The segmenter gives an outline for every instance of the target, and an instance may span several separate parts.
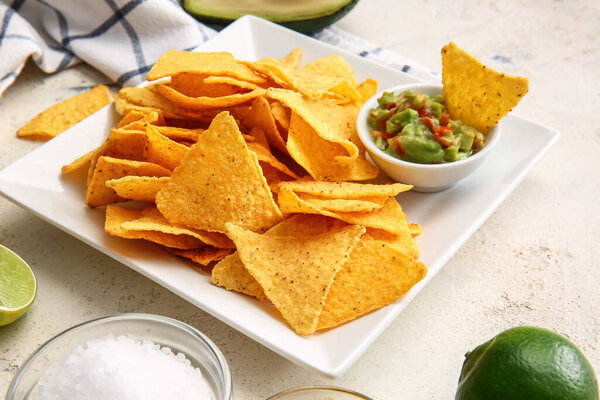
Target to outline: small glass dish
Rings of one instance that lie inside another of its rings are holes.
[[[92,339],[104,338],[111,334],[115,336],[130,335],[138,339],[150,340],[157,344],[169,347],[175,354],[179,352],[183,353],[193,366],[199,368],[212,389],[214,398],[218,400],[231,400],[233,396],[232,381],[228,365],[224,356],[212,341],[199,331],[179,321],[158,315],[129,313],[98,318],[72,327],[57,335],[45,343],[30,356],[21,367],[9,387],[6,396],[6,400],[24,400],[28,398],[35,388],[39,380],[44,377],[49,368],[59,364],[78,346]]]
[[[288,389],[270,397],[266,400],[374,400],[367,396],[351,390],[332,386],[303,386],[294,388]]]
[[[501,121],[486,135],[485,144],[481,150],[465,159],[441,164],[419,164],[401,160],[380,150],[375,144],[371,136],[367,123],[367,118],[369,111],[377,106],[377,99],[383,94],[383,90],[365,102],[360,111],[357,118],[357,129],[359,137],[370,156],[380,169],[396,182],[413,185],[413,190],[421,192],[436,192],[449,188],[467,177],[477,169],[492,152],[501,137]],[[441,84],[429,84],[415,83],[401,85],[389,88],[384,91],[398,93],[408,90],[420,92],[432,96],[443,93],[443,88]]]

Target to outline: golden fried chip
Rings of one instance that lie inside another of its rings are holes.
[[[361,95],[362,99],[361,104],[365,103],[369,99],[377,93],[378,83],[376,80],[368,78],[357,86],[357,90]]]
[[[106,186],[114,190],[118,196],[124,199],[151,202],[155,202],[156,193],[169,181],[169,177],[132,176],[126,176],[118,179],[112,179],[105,182]]]
[[[205,74],[187,73],[181,73],[171,77],[170,86],[174,90],[186,96],[193,97],[218,97],[229,96],[241,92],[238,87],[223,83],[207,83],[206,80],[209,76]]]
[[[345,181],[352,180],[357,181],[375,178],[378,174],[379,170],[365,158],[363,148],[359,156],[358,149],[355,156],[350,161],[342,159],[349,158],[347,151],[343,146],[337,143],[323,139],[317,132],[296,113],[292,112],[290,127],[288,133],[287,148],[291,157],[309,173],[315,180],[336,181]]]
[[[166,168],[172,170],[176,168],[190,149],[186,146],[178,143],[168,138],[160,133],[151,125],[146,125],[147,144],[144,151],[145,160],[161,165]]]
[[[384,230],[397,235],[403,235],[407,233],[410,237],[410,231],[404,214],[400,206],[393,197],[388,198],[381,208],[368,213],[352,212],[339,212],[329,211],[312,205],[301,199],[295,192],[280,187],[278,195],[278,203],[280,208],[283,213],[306,213],[319,214],[335,218],[351,224],[355,224]]]
[[[289,129],[290,120],[291,116],[291,110],[280,103],[280,102],[275,101],[270,104],[271,108],[271,112],[276,122],[286,133]]]
[[[266,163],[287,176],[293,179],[299,179],[299,177],[284,164],[279,161],[274,157],[270,151],[263,146],[257,143],[247,143],[248,149],[256,153],[258,160],[262,163]]]
[[[405,255],[388,245],[373,239],[368,235],[363,235],[359,243],[354,247],[349,260],[337,274],[327,297],[321,314],[319,318],[317,329],[327,329],[349,321],[394,302],[402,296],[426,275],[427,269],[425,265]]]
[[[224,234],[193,229],[188,228],[172,224],[168,222],[153,204],[144,208],[141,212],[140,217],[134,220],[125,222],[121,224],[122,228],[132,231],[156,231],[176,235],[185,235],[193,237],[205,244],[220,248],[234,248],[233,242],[224,235]]]
[[[126,130],[122,128],[113,128],[107,140],[107,147],[99,151],[99,155],[109,156],[109,157],[140,161],[145,161],[144,150],[147,144],[147,134],[142,130]]]
[[[243,63],[235,59],[230,53],[224,52],[191,52],[185,51],[169,50],[167,53],[163,54],[147,74],[146,79],[150,81],[186,72],[211,75],[223,75],[235,77],[249,82],[260,83],[266,82],[264,78],[256,74]]]
[[[399,183],[389,184],[369,184],[346,182],[301,181],[281,183],[281,187],[291,190],[297,193],[305,193],[335,199],[354,199],[371,196],[379,196],[390,197],[395,196],[402,192],[410,190],[413,186]]]
[[[302,49],[298,48],[292,51],[283,58],[279,60],[281,64],[287,68],[294,69],[298,66],[300,59],[302,55]]]
[[[209,246],[206,246],[198,249],[186,250],[175,249],[171,248],[166,248],[167,251],[177,256],[181,257],[186,258],[196,263],[206,266],[210,265],[213,262],[221,260],[231,254],[232,250],[230,249],[225,249],[217,248]]]
[[[387,197],[378,197],[374,196],[357,199],[346,199],[326,198],[309,194],[297,193],[298,197],[311,206],[315,208],[319,208],[330,211],[349,212],[369,212],[381,208],[387,199]]]
[[[50,139],[63,132],[107,105],[111,102],[110,94],[108,88],[103,85],[99,85],[88,91],[67,99],[48,108],[36,116],[17,131],[17,137],[31,137],[46,140]]]
[[[159,165],[146,162],[135,161],[118,159],[106,156],[100,156],[97,161],[95,167],[91,180],[86,193],[86,204],[91,207],[105,205],[124,200],[117,195],[114,190],[105,185],[106,181],[132,175],[135,176],[169,176],[171,171]]]
[[[126,130],[144,130],[146,123],[157,125],[164,125],[165,123],[161,110],[145,112],[132,110],[125,115],[116,127]]]
[[[233,118],[226,111],[216,116],[210,127],[201,135],[196,144],[192,146],[172,175],[170,182],[161,189],[156,198],[157,205],[162,214],[171,222],[198,229],[225,232],[225,222],[234,222],[252,230],[263,231],[274,225],[282,219],[282,215],[274,201],[267,184],[259,170],[258,161],[254,161],[250,152]]]
[[[162,84],[157,84],[156,89],[160,94],[174,103],[182,107],[199,110],[210,108],[219,108],[229,107],[244,103],[265,94],[265,89],[257,89],[250,92],[233,94],[220,97],[189,97],[175,90],[170,86]]]
[[[181,249],[193,249],[203,246],[202,242],[196,238],[186,235],[177,235],[156,231],[134,231],[128,230],[122,227],[123,224],[141,217],[141,213],[139,210],[123,208],[118,206],[108,206],[106,210],[105,232],[112,236],[116,236],[127,239],[143,239],[169,247]]]
[[[169,126],[160,126],[152,125],[155,130],[161,134],[174,141],[181,142],[185,141],[190,142],[197,142],[198,138],[204,131],[204,129],[193,129],[181,128]]]
[[[422,229],[420,225],[415,223],[411,223],[410,222],[409,227],[412,237],[415,237],[421,234],[422,233]]]
[[[72,172],[87,165],[91,161],[94,156],[96,149],[94,149],[80,157],[76,159],[69,164],[65,165],[61,168],[61,173],[67,174]]]
[[[237,252],[228,256],[221,261],[213,268],[212,275],[212,279],[213,283],[228,290],[240,292],[257,298],[262,301],[268,301],[262,288],[250,273],[246,270]],[[329,218],[318,215],[297,214],[281,222],[267,231],[264,236],[305,236],[321,234],[326,232],[330,229],[328,219]]]
[[[502,118],[515,107],[528,91],[529,86],[528,79],[524,77],[512,77],[496,71],[482,64],[455,44],[451,42],[442,48],[442,61],[443,65],[442,78],[446,106],[453,118],[473,127],[484,133],[488,133],[498,122]]]
[[[265,132],[267,140],[269,144],[281,151],[287,154],[286,144],[276,125],[275,121],[271,112],[270,106],[267,100],[263,97],[258,97],[253,100],[251,108],[251,112],[245,120],[244,118],[244,123],[251,128],[257,127],[261,129]]]
[[[277,308],[285,319],[298,334],[306,335],[314,332],[326,297],[336,274],[347,260],[352,249],[358,242],[365,229],[359,226],[353,225],[315,236],[275,236],[261,235],[232,224],[227,223],[227,234],[234,241],[240,257],[247,271],[259,282],[267,297]]]
[[[161,112],[165,118],[192,118],[196,120],[203,120],[212,119],[213,114],[206,114],[202,112],[179,106],[175,104],[155,91],[154,87],[148,86],[146,87],[135,87],[123,88],[114,96],[115,102],[115,107],[118,113],[122,115],[132,111],[136,111],[146,113],[153,112]]]
[[[261,89],[262,87],[254,83],[234,78],[226,76],[209,76],[204,79],[205,84],[225,84],[242,89],[250,90]]]
[[[414,259],[418,259],[420,251],[413,239],[412,230],[409,225],[408,230],[404,230],[398,234],[392,233],[385,230],[372,228],[367,228],[367,233],[374,239],[378,241],[383,242],[400,252]],[[405,214],[403,219],[406,219]]]

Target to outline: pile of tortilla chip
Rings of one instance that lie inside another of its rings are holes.
[[[106,206],[105,232],[125,239],[144,239],[164,247],[169,252],[211,269],[214,284],[272,303],[297,334],[307,334],[339,325],[396,301],[426,275],[426,267],[418,261],[419,251],[413,239],[421,231],[417,224],[409,224],[395,196],[412,188],[408,185],[358,183],[377,177],[378,169],[367,160],[355,128],[355,120],[362,103],[376,92],[377,82],[370,79],[360,84],[343,58],[333,55],[298,67],[302,52],[296,49],[283,59],[265,59],[253,62],[239,61],[226,52],[204,53],[170,51],[161,57],[148,74],[149,86],[123,89],[115,95],[115,107],[123,118],[101,145],[63,168],[64,174],[88,167],[86,203],[89,207]]]

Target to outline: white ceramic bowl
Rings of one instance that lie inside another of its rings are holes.
[[[361,109],[357,118],[357,128],[359,136],[373,161],[391,178],[396,181],[414,186],[413,190],[423,192],[434,192],[446,189],[454,185],[468,176],[480,166],[491,152],[500,139],[501,133],[501,124],[496,125],[486,136],[485,146],[477,153],[463,160],[441,164],[420,164],[403,161],[385,153],[376,146],[370,134],[367,124],[367,118],[369,111],[377,106],[377,100],[385,91],[398,93],[406,90],[417,91],[432,96],[443,93],[442,84],[427,84],[418,83],[414,84],[408,84],[392,87],[380,92],[368,100]]]

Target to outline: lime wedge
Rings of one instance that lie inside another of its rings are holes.
[[[23,315],[33,302],[36,296],[37,288],[37,282],[34,273],[25,261],[15,253],[0,244],[0,326],[6,325],[11,323]]]

